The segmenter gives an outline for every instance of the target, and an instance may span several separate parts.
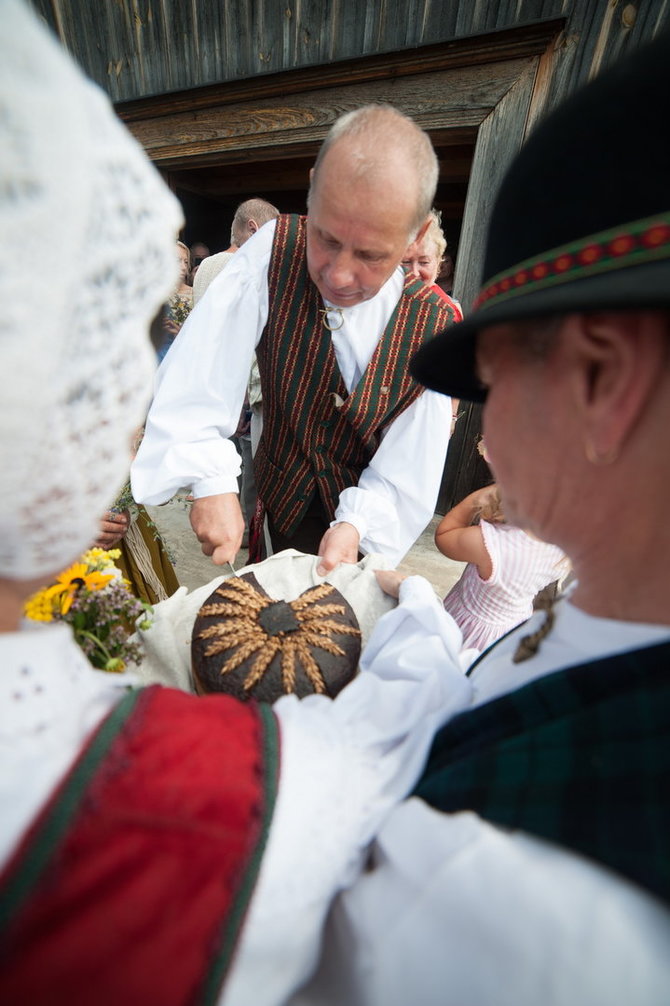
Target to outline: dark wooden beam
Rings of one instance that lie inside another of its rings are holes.
[[[260,75],[241,80],[116,103],[116,112],[128,123],[146,118],[184,111],[194,111],[224,104],[232,104],[274,96],[284,96],[331,87],[380,80],[387,80],[414,74],[420,74],[541,54],[566,24],[564,18],[537,21],[532,24],[405,50],[369,55],[304,69]]]

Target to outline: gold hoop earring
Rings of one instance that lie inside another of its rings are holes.
[[[617,447],[613,447],[608,451],[602,452],[598,452],[591,441],[587,440],[584,445],[584,449],[586,458],[589,463],[597,467],[602,467],[611,465],[619,458],[619,451]]]

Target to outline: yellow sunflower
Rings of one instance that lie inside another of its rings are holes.
[[[44,592],[47,598],[51,600],[59,599],[60,613],[64,615],[68,612],[79,589],[83,587],[92,592],[102,589],[114,578],[114,574],[105,574],[96,570],[90,571],[90,567],[85,562],[77,562],[58,575],[56,583]]]

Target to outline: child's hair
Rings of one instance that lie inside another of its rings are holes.
[[[492,486],[491,491],[484,500],[474,509],[471,523],[474,525],[484,520],[490,523],[501,524],[506,522],[499,491],[497,486]]]
[[[474,525],[479,523],[482,519],[490,523],[502,524],[507,522],[506,521],[498,488],[494,484],[484,502],[474,509],[471,523]],[[481,457],[488,463],[488,457],[483,437],[480,437],[477,446],[477,450]]]

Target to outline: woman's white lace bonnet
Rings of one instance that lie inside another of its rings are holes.
[[[0,495],[0,576],[26,580],[56,572],[75,558],[94,539],[99,520],[127,477],[131,436],[141,424],[151,394],[155,356],[147,337],[147,326],[176,283],[174,242],[182,211],[139,146],[117,119],[105,95],[85,78],[32,14],[18,0],[5,0],[0,41],[0,225],[4,249],[0,264],[0,372],[2,383],[2,429],[0,464],[4,485]]]

